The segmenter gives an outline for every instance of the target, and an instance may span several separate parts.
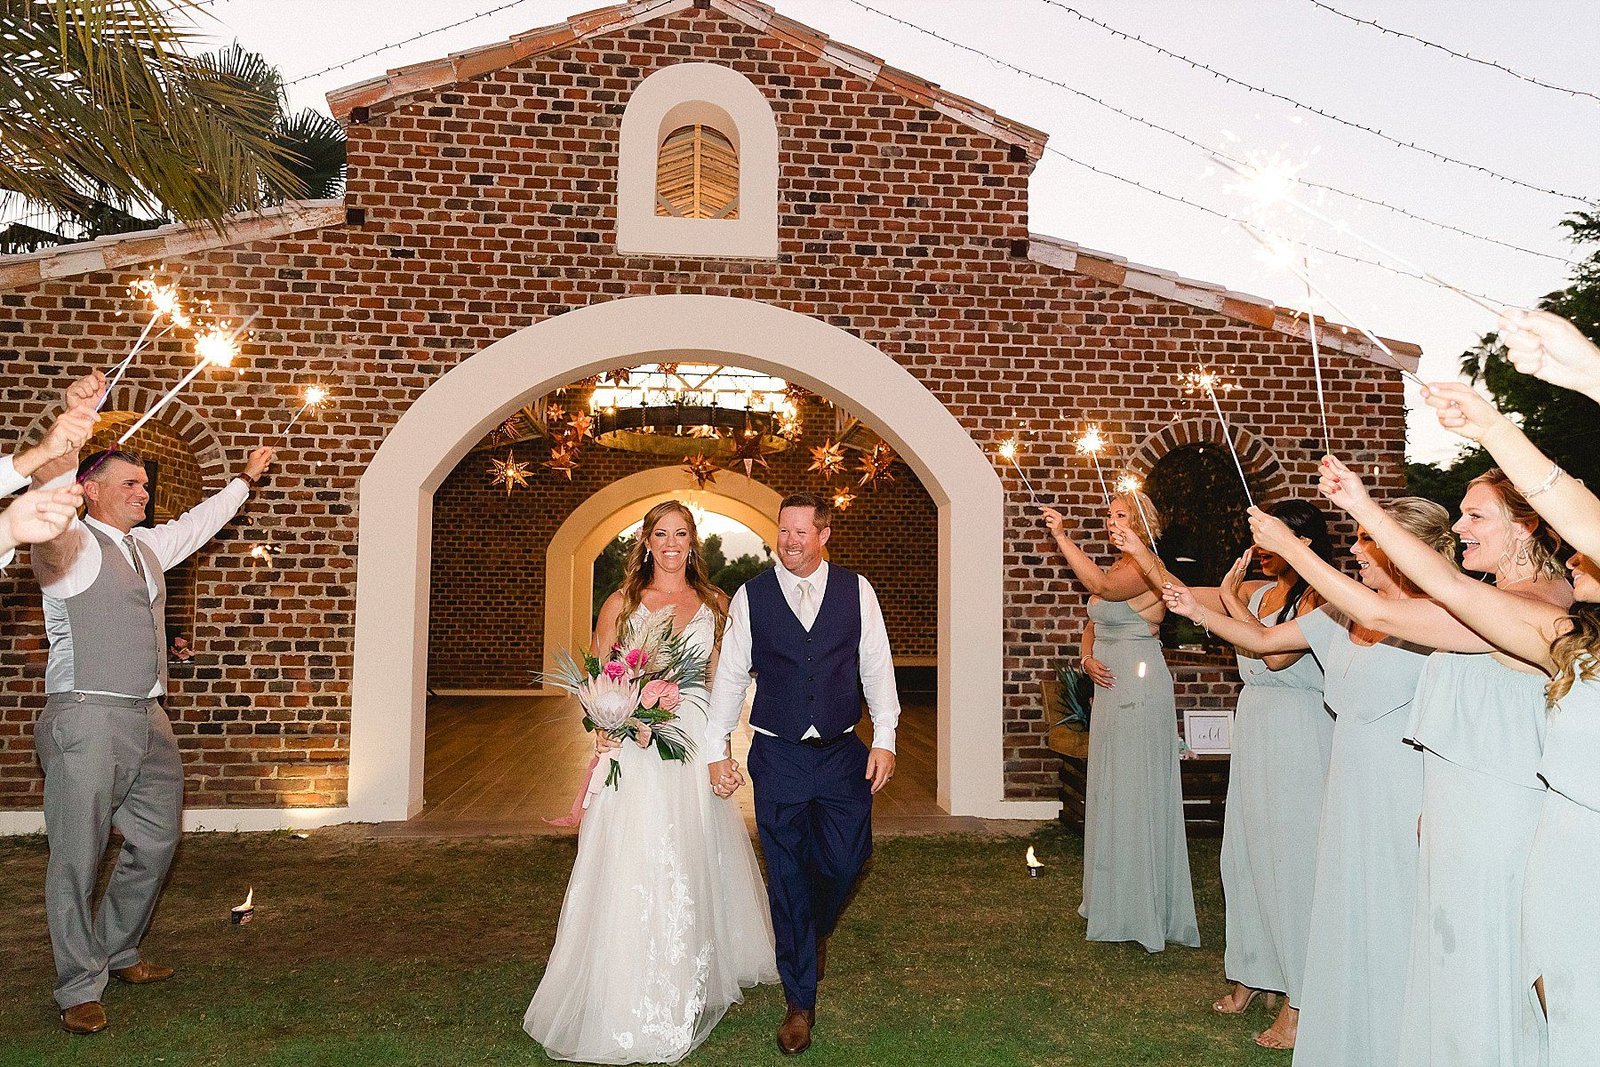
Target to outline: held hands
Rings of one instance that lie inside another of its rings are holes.
[[[243,473],[248,480],[254,481],[259,479],[264,473],[274,457],[276,449],[270,446],[261,446],[254,449],[249,455]]]
[[[871,793],[876,794],[893,777],[896,764],[896,754],[886,749],[874,747],[870,749],[864,777],[871,782]]]
[[[0,552],[6,552],[20,544],[36,544],[52,540],[62,534],[76,515],[82,500],[82,488],[78,483],[51,490],[34,490],[19,497],[0,514]]]
[[[1546,311],[1538,310],[1527,311],[1508,309],[1500,320],[1500,336],[1516,369],[1555,385],[1594,396],[1600,389],[1600,350],[1570,321]]]
[[[1488,400],[1466,385],[1457,381],[1429,384],[1423,391],[1423,398],[1428,405],[1436,410],[1438,421],[1442,427],[1470,440],[1482,442],[1496,427],[1512,425]]]
[[[727,799],[743,785],[745,780],[736,761],[730,757],[707,765],[712,791],[720,798]]]

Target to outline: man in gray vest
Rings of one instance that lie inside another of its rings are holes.
[[[154,528],[141,528],[150,499],[144,460],[133,454],[116,450],[91,457],[81,465],[87,516],[32,551],[35,574],[42,588],[50,650],[46,673],[47,703],[35,726],[35,747],[45,774],[44,812],[50,849],[46,878],[46,911],[58,977],[55,993],[64,1030],[76,1034],[96,1033],[108,1025],[100,999],[110,976],[135,985],[171,978],[174,969],[145,962],[138,951],[181,834],[183,782],[181,757],[160,698],[166,693],[165,572],[198,551],[236,514],[274,454],[265,446],[252,451],[242,474],[186,514]],[[101,858],[112,828],[123,834],[123,844],[97,916],[92,899]],[[74,456],[48,470],[46,487],[72,482]]]

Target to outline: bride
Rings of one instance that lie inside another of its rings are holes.
[[[750,839],[736,805],[707,788],[702,760],[666,761],[641,737],[642,748],[627,744],[616,753],[622,767],[620,782],[595,794],[581,826],[577,853],[548,966],[524,1017],[524,1028],[552,1058],[606,1064],[677,1062],[702,1042],[730,1005],[742,1000],[742,988],[777,980],[770,913]],[[626,626],[664,608],[707,656],[715,657],[729,598],[709,582],[693,517],[683,503],[668,501],[649,509],[627,562],[622,586],[601,608],[591,652],[603,661]],[[684,691],[676,722],[691,739],[704,736],[707,693],[703,688]]]

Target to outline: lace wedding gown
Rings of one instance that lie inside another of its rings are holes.
[[[778,980],[770,913],[751,841],[734,802],[714,796],[701,756],[682,762],[662,760],[654,749],[627,743],[619,750],[621,781],[595,794],[581,825],[578,848],[548,966],[524,1017],[524,1028],[552,1058],[602,1064],[675,1063],[699,1045],[747,986]],[[677,724],[698,744],[704,732],[706,691],[685,690]],[[711,610],[701,607],[684,631],[705,650],[714,641]]]

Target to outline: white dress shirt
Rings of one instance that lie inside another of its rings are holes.
[[[154,553],[163,572],[175,567],[213,538],[237,513],[248,497],[250,483],[235,477],[225,487],[179,517],[152,528],[136,527],[128,533]],[[32,554],[34,572],[44,595],[63,600],[87,590],[97,578],[102,559],[100,542],[87,529],[91,525],[114,542],[132,567],[134,559],[124,540],[126,533],[87,515],[81,520],[74,518],[62,535],[64,546],[60,563],[35,550]],[[70,485],[76,475],[70,470],[47,483],[44,489]],[[156,593],[154,575],[145,574],[148,592],[153,601]],[[155,697],[163,694],[159,679],[148,696]],[[163,658],[168,650],[160,649]]]
[[[704,751],[707,764],[728,758],[728,739],[738,723],[751,677],[752,642],[748,598],[743,586],[732,597],[708,709]],[[858,575],[861,629],[858,650],[860,676],[873,728],[872,747],[895,752],[895,737],[900,711],[891,651],[879,602],[868,580]],[[812,583],[810,621],[801,610],[801,580],[779,563],[774,570],[788,605],[809,632],[827,588],[829,565],[825,559],[804,581]],[[820,737],[813,725],[804,737]],[[752,726],[758,733],[771,733]]]

